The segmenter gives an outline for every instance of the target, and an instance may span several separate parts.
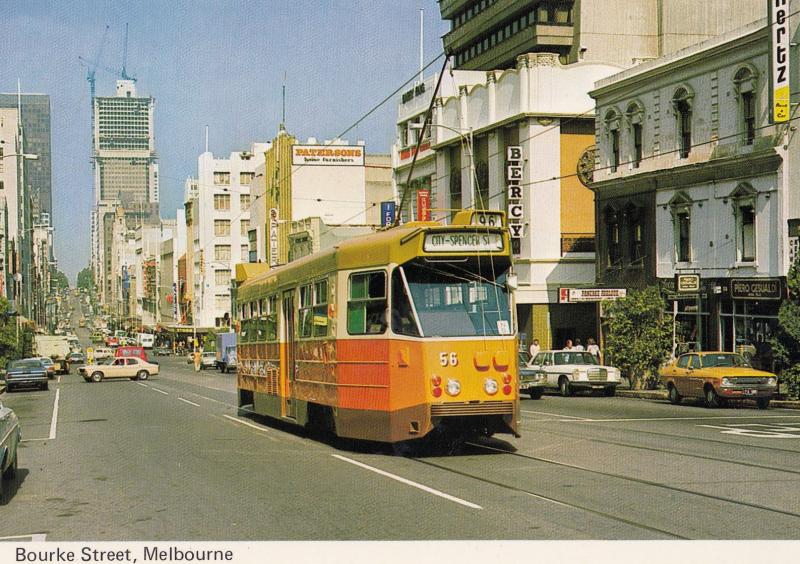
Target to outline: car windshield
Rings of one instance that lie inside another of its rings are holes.
[[[717,367],[751,367],[750,363],[741,355],[733,353],[721,353],[717,354],[710,354],[702,355],[702,366],[706,368]]]
[[[37,368],[43,368],[43,365],[41,361],[33,359],[26,359],[22,360],[12,361],[9,366],[9,369],[16,369],[20,368],[24,369]]]
[[[554,365],[597,365],[598,361],[596,357],[590,353],[586,352],[558,352],[554,353]]]
[[[526,365],[530,362],[531,358],[529,352],[525,351],[519,351],[518,354],[519,363],[522,367],[522,365]]]
[[[513,331],[505,271],[499,267],[494,272],[487,266],[481,271],[477,264],[474,269],[465,264],[428,263],[424,264],[412,264],[397,268],[392,277],[393,312],[392,327],[395,332],[403,334],[418,334],[415,312],[423,336],[487,336],[512,335]],[[410,300],[406,289],[410,290]],[[406,324],[404,317],[410,319]]]

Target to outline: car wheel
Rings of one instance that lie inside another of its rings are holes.
[[[604,389],[604,396],[608,397],[612,397],[615,396],[616,391],[616,387],[610,386],[605,388]]]
[[[149,376],[149,374],[146,370],[142,370],[137,373],[136,379],[141,380],[147,380]]]
[[[91,378],[92,382],[101,382],[103,378],[103,373],[99,371],[92,373]]]
[[[559,380],[558,385],[559,383],[559,391],[562,397],[566,397],[571,396],[573,392],[572,391],[569,380],[566,376],[562,376]]]
[[[682,399],[682,397],[679,393],[676,386],[674,384],[670,384],[668,392],[668,399],[671,404],[676,405],[680,403]]]
[[[706,389],[704,398],[706,407],[713,408],[719,407],[721,402],[719,397],[713,387],[710,386]]]
[[[530,397],[535,400],[541,399],[541,398],[543,394],[543,389],[541,388],[536,388],[529,391],[529,393]]]
[[[767,409],[770,403],[770,398],[757,398],[757,401],[756,399],[758,409]]]

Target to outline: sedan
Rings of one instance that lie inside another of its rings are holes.
[[[71,364],[84,364],[86,361],[84,354],[79,352],[71,352],[67,357],[67,361]]]
[[[204,370],[204,369],[209,368],[216,368],[216,353],[212,351],[213,352],[203,352],[201,356],[200,363],[200,368]]]
[[[0,482],[0,494],[2,494],[4,483],[5,482],[14,478],[17,470],[18,448],[21,438],[20,428],[18,419],[13,410],[0,404],[0,474],[2,474],[2,479]]]
[[[673,362],[665,366],[659,373],[661,381],[667,388],[670,402],[677,405],[685,397],[694,397],[703,399],[707,407],[717,407],[723,405],[728,399],[739,399],[754,400],[760,410],[768,407],[777,385],[777,376],[769,372],[754,369],[742,355],[728,352],[699,352],[683,354]]]
[[[17,389],[25,387],[38,387],[45,390],[48,390],[48,372],[47,368],[40,359],[36,358],[27,359],[12,361],[8,364],[5,378],[7,391],[10,392]]]
[[[583,351],[563,350],[561,351],[545,351],[539,352],[530,364],[532,368],[546,376],[545,386],[549,388],[557,388],[562,396],[570,396],[577,390],[601,389],[607,397],[614,396],[620,381],[620,372],[618,368],[600,365],[598,359],[593,354]]]
[[[99,382],[107,378],[129,378],[132,380],[146,380],[152,375],[159,374],[159,365],[145,361],[137,357],[118,357],[104,364],[90,364],[79,368],[79,371],[86,382]]]

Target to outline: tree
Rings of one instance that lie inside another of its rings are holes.
[[[32,347],[33,335],[33,331],[27,324],[22,327],[17,327],[18,321],[16,314],[11,315],[9,303],[5,298],[0,297],[0,368],[4,368],[8,361],[17,359],[26,356],[30,356]]]
[[[78,273],[77,280],[77,287],[80,289],[84,289],[90,293],[93,291],[94,285],[93,274],[91,269],[92,268],[88,267],[83,269]]]
[[[605,354],[609,363],[620,368],[622,374],[628,378],[633,389],[654,388],[657,383],[657,370],[669,357],[672,347],[672,320],[664,314],[665,305],[659,289],[655,286],[639,291],[631,291],[626,298],[604,304],[606,313]]]
[[[67,278],[65,274],[59,270],[55,270],[52,275],[52,286],[54,290],[61,291],[69,288],[69,283]]]
[[[201,346],[205,352],[212,352],[216,350],[216,333],[212,328],[207,333],[203,335]]]
[[[770,341],[774,357],[781,367],[785,367],[781,373],[781,380],[787,384],[789,397],[793,399],[800,397],[800,254],[790,269],[787,276],[787,284],[789,292],[789,298],[783,301],[779,310],[777,331]]]

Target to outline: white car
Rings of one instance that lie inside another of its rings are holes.
[[[98,360],[106,358],[113,357],[115,352],[110,348],[104,347],[100,347],[95,349],[92,355],[95,360]]]
[[[607,397],[614,396],[620,381],[620,372],[618,368],[600,365],[597,357],[588,352],[580,351],[564,350],[560,351],[542,351],[537,354],[527,367],[547,376],[545,387],[558,389],[562,396],[571,396],[576,390],[587,389],[602,389]]]

